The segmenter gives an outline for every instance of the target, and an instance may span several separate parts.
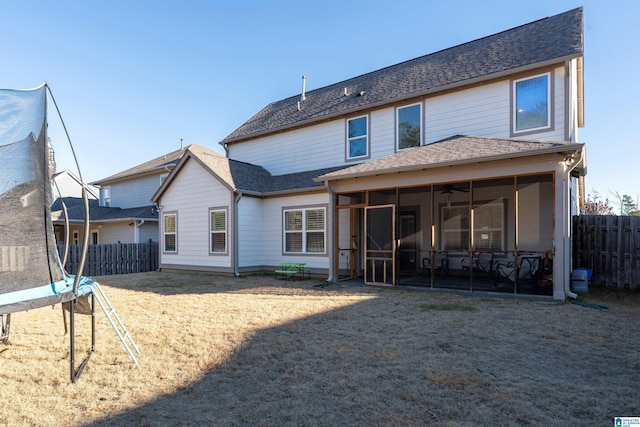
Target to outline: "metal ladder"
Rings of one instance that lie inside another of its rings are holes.
[[[136,365],[138,364],[138,361],[132,350],[132,347],[139,356],[141,353],[113,307],[97,282],[93,282],[91,291],[95,299],[99,304],[123,345]]]

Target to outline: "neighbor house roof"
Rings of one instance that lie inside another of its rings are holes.
[[[335,167],[276,176],[271,175],[267,170],[262,167],[228,158],[216,152],[201,146],[193,144],[189,146],[184,157],[179,163],[174,171],[156,192],[152,199],[155,203],[179,173],[189,159],[193,159],[199,163],[230,190],[258,196],[266,196],[291,192],[297,192],[321,189],[323,184],[315,181],[315,177],[338,170],[346,166]]]
[[[99,200],[89,200],[89,218],[91,222],[103,222],[129,220],[146,220],[157,221],[158,217],[158,212],[156,207],[152,205],[141,207],[123,209],[115,207],[109,207],[99,206]],[[51,208],[53,222],[63,221],[64,217],[62,207],[62,200],[67,208],[67,214],[70,222],[80,222],[84,220],[84,211],[82,199],[75,197],[66,197],[62,199],[59,198],[55,200]]]
[[[164,171],[168,172],[176,165],[178,161],[184,154],[187,147],[185,147],[163,155],[115,174],[91,183],[93,185],[103,185],[107,183],[151,172]]]
[[[432,168],[532,156],[554,153],[574,152],[581,149],[585,144],[560,141],[548,141],[511,138],[501,138],[470,136],[462,136],[458,135],[437,142],[403,151],[344,169],[322,175],[315,179],[319,182],[380,174]]]
[[[583,11],[581,7],[570,11],[533,22],[483,38],[443,50],[308,92],[298,107],[299,95],[271,103],[225,138],[220,144],[228,144],[346,114],[444,90],[488,80],[526,70],[559,63],[567,59],[583,57]]]

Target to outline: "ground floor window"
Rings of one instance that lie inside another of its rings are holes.
[[[177,252],[177,213],[171,213],[169,214],[163,214],[163,232],[164,248],[164,252]]]
[[[227,253],[227,209],[212,209],[210,212],[210,253]]]
[[[286,209],[283,211],[284,233],[283,239],[284,245],[284,253],[325,253],[326,241],[325,221],[326,213],[325,208],[315,208],[291,209]]]

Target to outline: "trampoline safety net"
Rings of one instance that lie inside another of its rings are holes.
[[[55,171],[53,152],[46,138],[46,85],[30,90],[0,90],[0,314],[16,312],[75,299],[69,278],[61,264],[57,250],[50,209],[52,198],[51,176]]]

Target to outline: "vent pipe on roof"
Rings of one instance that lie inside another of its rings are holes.
[[[183,138],[180,138],[180,148],[182,151],[183,147]]]
[[[302,78],[302,88],[301,101],[305,101],[306,98],[305,93],[306,80],[306,76],[303,75]]]

